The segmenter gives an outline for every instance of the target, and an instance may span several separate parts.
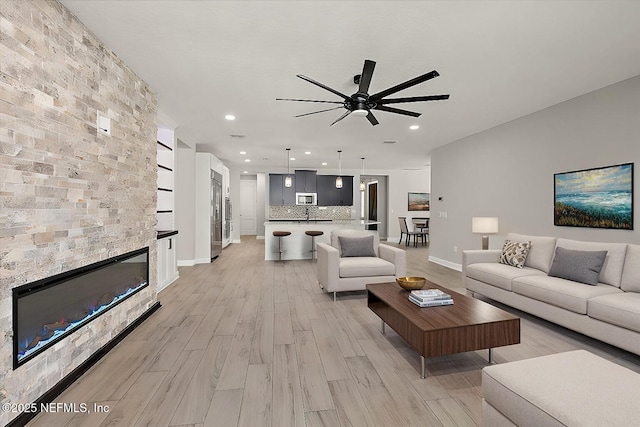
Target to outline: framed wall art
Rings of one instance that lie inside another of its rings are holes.
[[[598,228],[633,230],[633,163],[616,165],[554,174],[554,226],[568,226]]]
[[[408,211],[429,211],[429,193],[414,193],[408,192]]]

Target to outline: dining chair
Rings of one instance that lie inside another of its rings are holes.
[[[409,231],[407,224],[406,217],[398,217],[401,234],[400,238],[399,243],[401,243],[404,235],[406,235],[405,240],[405,246],[409,246],[411,239],[412,235],[414,239],[414,247],[417,247],[417,239],[420,238],[423,245],[425,244],[426,232],[420,231]]]

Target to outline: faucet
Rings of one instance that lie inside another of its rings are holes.
[[[307,224],[309,222],[310,218],[310,211],[309,207],[306,207],[305,210]]]

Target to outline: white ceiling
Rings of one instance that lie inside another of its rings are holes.
[[[286,167],[286,147],[292,148],[292,168],[322,169],[322,160],[337,168],[337,150],[342,149],[342,168],[360,169],[361,157],[366,157],[365,169],[417,169],[428,164],[431,149],[591,91],[640,74],[640,1],[256,1],[60,0],[158,94],[160,111],[178,125],[187,143],[198,145],[198,151],[210,151],[230,166],[239,165],[252,173]],[[371,94],[435,69],[441,75],[393,96],[452,94],[448,101],[393,105],[422,113],[419,119],[376,111],[380,124],[374,127],[364,118],[350,116],[330,128],[342,109],[299,118],[293,116],[330,107],[332,105],[276,101],[275,97],[332,100],[340,98],[295,76],[300,73],[348,95],[357,91],[353,76],[360,73],[365,59],[377,61],[370,89]],[[232,122],[223,119],[229,112],[238,118]],[[413,123],[421,126],[416,132],[408,129]],[[391,139],[397,144],[382,144]]]

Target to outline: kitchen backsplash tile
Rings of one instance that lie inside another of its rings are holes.
[[[345,220],[352,219],[352,206],[308,206],[287,205],[283,206],[269,206],[269,219],[287,219],[296,218],[305,219],[307,216],[307,208],[308,210],[310,219],[326,219]]]

